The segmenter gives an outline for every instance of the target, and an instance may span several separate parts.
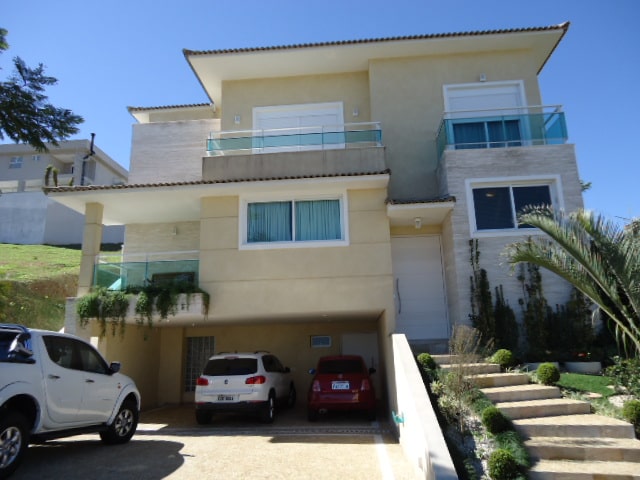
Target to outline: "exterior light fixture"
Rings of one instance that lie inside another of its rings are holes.
[[[416,229],[420,229],[422,226],[422,221],[421,217],[415,217],[414,220],[414,225]]]

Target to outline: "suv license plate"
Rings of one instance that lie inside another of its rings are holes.
[[[350,388],[349,381],[333,381],[332,384],[332,389],[335,390],[347,390]]]
[[[218,399],[219,402],[230,402],[234,401],[234,396],[232,395],[218,395],[217,399]]]

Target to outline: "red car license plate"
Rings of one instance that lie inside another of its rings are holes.
[[[349,381],[333,381],[332,384],[332,390],[347,390],[350,388]]]

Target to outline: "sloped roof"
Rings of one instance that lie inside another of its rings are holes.
[[[521,49],[533,51],[538,74],[568,29],[569,21],[561,24],[548,26],[403,36],[276,46],[212,50],[197,50],[183,49],[183,54],[212,102],[220,105],[222,81],[305,75],[315,75],[350,72],[367,71],[371,59],[392,58],[431,55],[440,55]]]

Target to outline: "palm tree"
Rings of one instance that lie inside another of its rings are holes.
[[[632,346],[636,356],[640,356],[640,233],[634,228],[621,229],[616,224],[588,211],[580,210],[570,214],[556,213],[545,207],[529,207],[519,216],[519,223],[536,227],[547,234],[507,246],[507,254],[512,265],[522,262],[528,262],[544,268],[562,277],[594,302],[614,322],[617,340],[626,348]]]

